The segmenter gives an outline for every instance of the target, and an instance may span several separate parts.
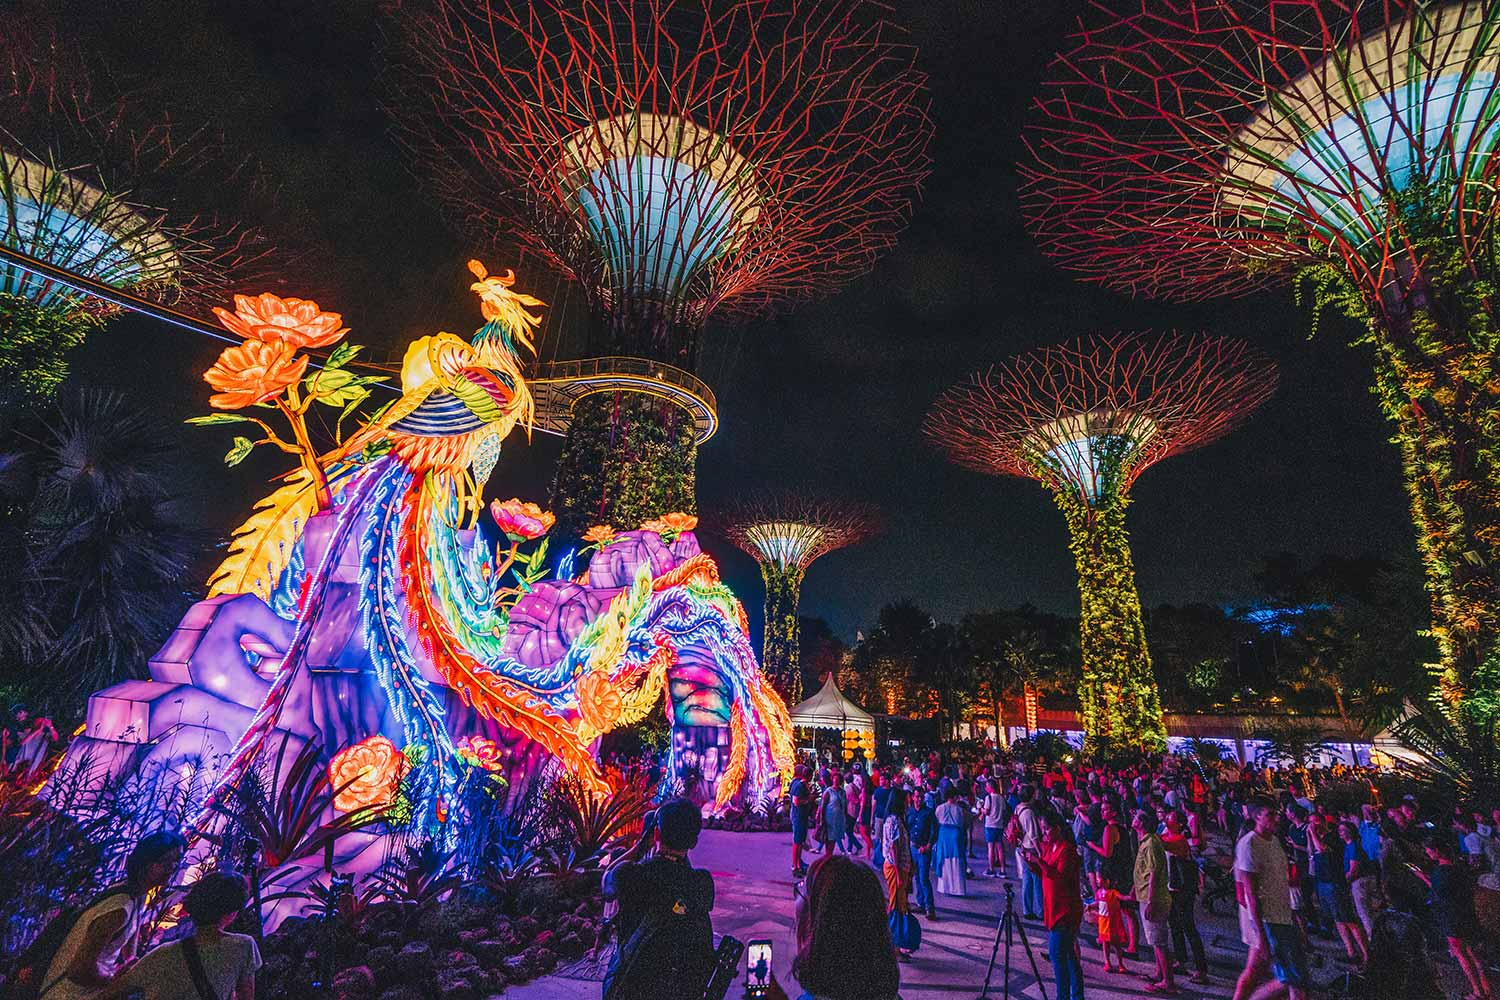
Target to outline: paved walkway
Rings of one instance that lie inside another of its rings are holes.
[[[789,969],[794,951],[795,891],[789,872],[789,836],[706,831],[692,862],[714,872],[717,896],[713,919],[716,934],[731,934],[743,941],[769,937],[774,943],[776,977],[794,999],[799,991]],[[1003,882],[980,878],[969,880],[970,897],[959,899],[939,896],[939,921],[923,922],[924,942],[912,963],[902,966],[902,1000],[947,1000],[978,995],[995,937],[996,918],[1003,901]],[[1228,998],[1246,952],[1230,919],[1201,916],[1199,925],[1209,952],[1211,984],[1200,988],[1180,979],[1180,998]],[[506,992],[511,1000],[600,1000],[601,989],[597,971],[587,963]],[[1090,926],[1085,924],[1083,955],[1088,1000],[1118,1000],[1149,997],[1144,977],[1102,973]],[[1018,939],[1012,950],[1011,997],[1040,1000],[1041,994]],[[1044,934],[1036,924],[1025,924],[1049,1000],[1055,1000]],[[1330,963],[1313,974],[1318,981],[1333,979],[1337,967]],[[1002,974],[997,966],[990,994],[1003,996]],[[1128,962],[1132,970],[1145,972],[1149,967],[1144,946],[1141,960]],[[732,989],[728,1000],[739,1000],[739,989]],[[984,865],[975,859],[976,872]]]

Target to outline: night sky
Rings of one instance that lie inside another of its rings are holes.
[[[847,640],[889,601],[909,597],[947,621],[968,611],[1022,604],[1076,614],[1074,578],[1062,517],[1040,485],[983,476],[949,465],[919,434],[921,420],[936,393],[969,372],[1014,353],[1096,330],[1200,327],[1250,340],[1281,363],[1282,389],[1245,428],[1205,449],[1162,462],[1137,481],[1129,522],[1144,603],[1235,602],[1254,597],[1253,572],[1263,556],[1282,551],[1405,556],[1414,550],[1395,450],[1370,394],[1364,350],[1347,347],[1349,327],[1332,315],[1310,340],[1311,316],[1285,292],[1189,307],[1133,301],[1077,283],[1039,255],[1020,224],[1013,169],[1025,107],[1081,4],[1056,0],[925,0],[897,7],[931,79],[935,165],[909,231],[873,272],[829,299],[733,329],[710,323],[702,373],[718,394],[723,431],[699,453],[700,505],[764,484],[806,485],[874,501],[889,514],[888,534],[815,564],[803,592],[803,613],[823,617]],[[385,353],[438,328],[466,334],[479,323],[463,263],[470,255],[522,270],[521,286],[552,303],[542,355],[562,358],[581,318],[581,298],[535,260],[517,261],[461,238],[404,168],[378,103],[381,38],[375,3],[295,0],[147,1],[77,7],[77,31],[129,77],[139,74],[187,114],[212,116],[230,145],[255,154],[276,192],[265,214],[312,251],[279,292],[313,297],[344,314],[352,339]],[[209,390],[198,378],[222,345],[129,317],[89,343],[77,361],[79,381],[116,388],[174,421],[205,410]],[[230,442],[223,428],[180,428],[189,514],[221,536],[244,516],[280,463],[270,456],[227,471],[218,461]],[[490,491],[544,500],[561,439],[538,435],[531,445],[512,437]],[[749,558],[707,539],[754,614],[761,584]]]

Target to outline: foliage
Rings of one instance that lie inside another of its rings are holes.
[[[200,792],[195,775],[187,778],[173,768],[157,767],[125,779],[111,777],[100,762],[86,754],[52,773],[46,800],[36,795],[33,784],[21,785],[16,776],[0,767],[0,893],[0,911],[7,915],[0,928],[0,974],[7,972],[5,961],[18,956],[53,915],[65,907],[78,905],[123,876],[125,857],[142,836],[157,829],[182,829],[187,811]]]
[[[333,800],[350,783],[334,787],[321,760],[321,746],[308,742],[287,764],[286,759],[290,737],[283,737],[274,756],[266,755],[259,768],[249,770],[227,799],[213,801],[212,809],[225,818],[229,833],[216,835],[222,840],[234,837],[253,837],[260,842],[263,862],[269,872],[296,861],[329,851],[341,836],[368,828],[384,819],[383,809],[363,808],[323,819],[334,811]]]
[[[1166,736],[1159,695],[1149,653],[1125,522],[1129,496],[1109,482],[1123,475],[1123,457],[1100,457],[1100,495],[1091,502],[1066,489],[1055,490],[1054,497],[1067,520],[1079,583],[1084,677],[1079,690],[1082,722],[1091,741],[1107,736],[1115,746],[1135,745],[1148,750],[1164,749]]]
[[[560,816],[562,842],[576,853],[583,863],[600,863],[628,834],[639,831],[640,825],[651,803],[648,791],[643,785],[627,785],[604,796],[593,795],[580,783],[567,778],[558,782],[553,790]]]
[[[1258,755],[1258,761],[1279,761],[1301,768],[1307,767],[1320,753],[1336,751],[1334,745],[1323,739],[1321,727],[1314,723],[1300,722],[1288,718],[1262,724],[1255,732],[1255,737],[1267,743]]]
[[[1337,304],[1349,317],[1366,322],[1364,341],[1375,348],[1375,394],[1385,415],[1394,423],[1432,610],[1431,634],[1438,644],[1442,696],[1451,709],[1458,707],[1481,720],[1500,713],[1500,502],[1500,378],[1496,378],[1500,330],[1496,314],[1496,249],[1493,233],[1475,241],[1455,238],[1453,209],[1456,199],[1453,184],[1415,178],[1386,201],[1385,210],[1404,237],[1391,276],[1381,289],[1362,288],[1332,264],[1316,264],[1303,275],[1315,290],[1317,304]],[[1464,193],[1477,202],[1463,209],[1487,217],[1494,211],[1494,194],[1471,184]]]
[[[1012,742],[1010,752],[1012,756],[1029,766],[1039,761],[1059,762],[1078,753],[1078,748],[1068,741],[1062,733],[1049,730],[1040,730],[1028,737],[1023,737]]]
[[[795,706],[804,699],[798,612],[799,596],[804,570],[796,565],[784,565],[762,558],[760,568],[765,588],[764,617],[764,632],[762,648],[762,669],[778,693],[789,706]]]
[[[399,904],[408,920],[418,919],[462,884],[462,875],[451,852],[444,852],[429,838],[414,846],[408,846],[402,853],[388,861],[374,876],[373,885],[367,892],[367,899],[379,898]]]
[[[1436,651],[1423,632],[1429,620],[1420,589],[1420,571],[1405,564],[1372,559],[1325,556],[1308,566],[1289,553],[1269,559],[1258,576],[1268,599],[1258,613],[1271,616],[1266,628],[1291,664],[1282,677],[1290,694],[1308,689],[1326,693],[1351,739],[1379,729],[1403,715],[1406,699],[1420,700],[1433,686],[1426,666]],[[1313,703],[1320,708],[1329,702]]]
[[[0,542],[10,553],[5,596],[16,599],[7,609],[15,621],[0,631],[0,665],[22,684],[46,675],[50,685],[35,696],[70,711],[75,697],[139,673],[190,601],[181,585],[200,550],[199,538],[178,520],[173,491],[166,475],[171,448],[164,431],[147,413],[130,408],[117,396],[88,392],[65,396],[56,407],[18,425],[0,462],[0,502],[4,505]],[[70,664],[65,683],[57,683],[56,664]]]
[[[557,535],[561,540],[578,539],[592,525],[634,526],[672,512],[696,513],[696,427],[687,413],[673,404],[632,393],[593,395],[578,401],[553,481],[551,506],[558,519]]]
[[[1426,784],[1453,789],[1462,799],[1486,802],[1500,801],[1500,717],[1479,717],[1441,712],[1429,705],[1423,704],[1393,727],[1393,734],[1419,758],[1416,763],[1401,761],[1401,770]]]
[[[41,406],[53,399],[68,374],[68,355],[102,324],[96,316],[64,300],[41,305],[23,296],[0,292],[0,409]]]
[[[1183,746],[1181,752],[1196,762],[1201,769],[1209,768],[1217,765],[1229,756],[1230,750],[1225,744],[1219,741],[1194,737],[1187,740]]]

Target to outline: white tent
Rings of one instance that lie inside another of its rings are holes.
[[[817,694],[793,708],[790,713],[792,725],[799,727],[868,731],[874,731],[874,717],[841,695],[831,675]]]

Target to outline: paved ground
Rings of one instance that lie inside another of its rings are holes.
[[[789,971],[793,950],[794,883],[789,876],[789,838],[785,835],[731,833],[707,830],[693,858],[695,865],[710,869],[716,878],[717,904],[713,914],[716,934],[731,934],[744,941],[767,937],[774,942],[776,976],[794,999],[799,993]],[[939,922],[923,924],[924,944],[911,963],[902,967],[903,1000],[947,1000],[978,995],[994,940],[996,920],[1003,897],[1002,882],[980,878],[969,880],[970,896],[960,899],[939,896]],[[1202,988],[1180,981],[1182,998],[1228,998],[1246,953],[1229,918],[1202,918],[1200,925],[1209,954],[1212,983]],[[600,1000],[601,989],[596,970],[587,963],[506,993],[515,1000]],[[1085,924],[1084,959],[1086,994],[1091,1000],[1118,1000],[1147,997],[1144,977],[1102,973],[1089,926]],[[1042,997],[1018,939],[1012,951],[1011,997],[1038,1000]],[[1045,953],[1045,936],[1037,925],[1025,925],[1050,1000],[1054,1000],[1050,964]],[[1318,980],[1334,979],[1337,967],[1330,962],[1314,973]],[[1004,995],[998,967],[990,991],[996,998]],[[1143,960],[1128,963],[1133,970],[1145,971],[1149,965]],[[729,1000],[738,1000],[738,990],[732,990]]]

